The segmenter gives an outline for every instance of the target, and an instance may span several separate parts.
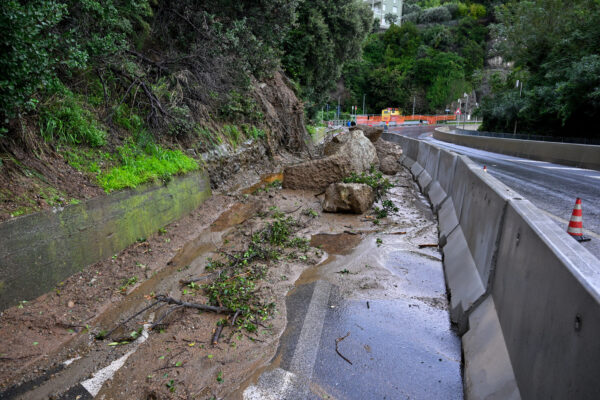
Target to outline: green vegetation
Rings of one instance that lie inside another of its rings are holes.
[[[416,113],[443,113],[452,101],[470,91],[476,84],[484,62],[487,31],[485,23],[479,20],[488,11],[484,5],[476,3],[463,4],[459,2],[421,1],[405,1],[402,26],[393,24],[384,32],[372,33],[363,44],[363,59],[346,63],[344,70],[344,81],[352,96],[349,104],[360,104],[365,94],[367,111],[376,114],[386,107],[399,107],[406,113],[411,113],[414,104]]]
[[[512,0],[496,8],[496,16],[500,23],[494,26],[494,37],[498,39],[495,53],[514,63],[514,69],[507,75],[496,75],[491,78],[492,95],[482,103],[482,115],[484,119],[483,130],[513,132],[518,123],[518,132],[549,134],[563,136],[582,136],[598,138],[598,134],[590,131],[589,127],[594,125],[600,116],[600,5],[597,0],[580,0],[566,1],[552,0],[516,1]],[[522,86],[516,87],[517,79]]]
[[[337,82],[341,76],[342,68],[344,64],[360,56],[362,41],[371,28],[372,13],[368,4],[361,0],[338,0],[334,1],[320,0],[306,0],[299,3],[296,13],[297,19],[293,29],[285,36],[283,47],[283,53],[282,63],[287,75],[299,84],[300,95],[306,102],[305,106],[310,116],[314,116],[325,102],[330,91],[334,89]]]
[[[281,259],[286,249],[297,249],[304,252],[309,251],[309,244],[307,239],[293,236],[294,232],[299,229],[299,222],[290,217],[285,218],[282,212],[276,209],[271,209],[270,219],[262,230],[254,234],[246,250],[231,254],[227,253],[221,253],[222,261],[209,259],[205,267],[207,271],[220,271],[217,279],[213,282],[202,286],[210,305],[227,307],[232,310],[240,310],[240,315],[236,322],[238,328],[252,332],[256,331],[259,320],[265,321],[274,310],[275,304],[269,300],[261,299],[257,292],[258,282],[266,277],[269,262]],[[289,259],[302,258],[297,256],[289,257],[293,252],[288,255]]]
[[[144,152],[130,145],[125,145],[117,149],[122,165],[111,169],[106,172],[102,173],[98,176],[98,181],[107,193],[108,192],[125,188],[134,188],[143,183],[150,181],[161,181],[167,184],[173,175],[184,173],[199,169],[198,163],[178,150],[165,150],[156,145],[149,146]]]
[[[343,183],[359,183],[368,185],[373,189],[375,196],[375,200],[381,202],[381,208],[375,205],[373,209],[376,219],[372,222],[376,225],[380,223],[379,219],[387,217],[390,213],[397,212],[398,209],[390,199],[387,199],[388,192],[394,185],[386,178],[384,178],[382,173],[376,170],[374,166],[371,166],[369,172],[362,172],[360,175],[353,172],[350,176],[343,179]]]
[[[343,183],[358,183],[365,184],[371,187],[374,191],[376,200],[378,201],[384,198],[387,194],[390,188],[394,187],[393,186],[388,179],[383,177],[383,174],[379,171],[372,165],[369,172],[363,172],[360,174],[352,173],[350,176],[343,179]]]

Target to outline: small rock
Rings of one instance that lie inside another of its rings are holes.
[[[74,301],[70,300],[69,300],[67,305],[69,309],[70,308],[73,308],[75,305]]]

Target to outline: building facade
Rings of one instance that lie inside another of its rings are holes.
[[[388,28],[389,26],[388,22],[385,19],[385,15],[389,13],[396,15],[398,18],[395,24],[401,25],[402,16],[403,0],[363,0],[370,4],[374,14],[374,18],[379,19],[382,28]]]

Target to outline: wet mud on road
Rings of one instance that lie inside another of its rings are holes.
[[[341,224],[327,224],[332,232],[312,235],[311,244],[325,250],[326,256],[322,262],[304,271],[287,297],[288,323],[275,357],[271,363],[255,373],[231,398],[238,399],[414,399],[462,399],[461,344],[450,325],[441,256],[436,248],[418,246],[437,243],[437,224],[424,199],[412,184],[407,173],[401,172],[391,196],[401,210],[382,225],[364,224],[364,217],[356,217]],[[323,215],[323,219],[340,217],[335,215]]]
[[[395,184],[390,196],[400,211],[375,225],[373,215],[323,214],[316,192],[277,189],[278,174],[266,176],[260,183],[233,196],[216,195],[191,216],[166,228],[167,234],[157,235],[67,280],[60,288],[32,302],[2,312],[0,331],[0,399],[152,399],[175,398],[205,399],[334,398],[462,398],[459,340],[450,329],[440,252],[434,247],[418,247],[437,243],[437,222],[406,170],[389,179]],[[211,346],[211,338],[220,315],[181,308],[171,313],[160,330],[148,331],[150,324],[166,314],[166,306],[152,308],[116,330],[109,340],[94,340],[94,333],[114,327],[150,303],[157,293],[205,304],[206,300],[199,290],[189,294],[180,281],[215,278],[205,268],[210,258],[224,252],[236,250],[264,225],[265,215],[276,209],[300,222],[295,236],[310,240],[311,248],[302,253],[286,253],[279,262],[272,262],[260,287],[260,296],[273,299],[276,312],[253,333],[225,328],[218,345]],[[138,281],[124,288],[123,280],[135,274]],[[139,331],[134,341],[122,342],[134,330]],[[350,333],[337,343],[338,350],[352,365],[336,353],[336,340]]]

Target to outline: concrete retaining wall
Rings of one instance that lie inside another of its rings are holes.
[[[600,170],[600,146],[536,141],[474,136],[449,133],[447,128],[437,128],[433,135],[436,139],[451,143],[503,154],[550,162],[595,170]]]
[[[127,190],[89,200],[76,205],[70,205],[61,210],[36,213],[4,222],[0,226],[0,310],[23,300],[29,300],[53,289],[57,283],[89,265],[117,253],[138,239],[152,234],[162,227],[180,218],[198,207],[211,193],[207,174],[200,172],[174,178],[168,185],[149,185],[133,190]]]
[[[440,223],[440,245],[443,251],[447,285],[450,291],[451,319],[457,323],[462,336],[465,359],[465,389],[468,399],[566,398],[593,399],[600,393],[600,299],[600,262],[530,202],[482,170],[467,158],[438,148],[428,143],[387,133],[383,139],[399,143],[406,149],[403,164],[410,167],[417,181],[424,182],[423,173],[433,178],[424,191],[430,197]]]

